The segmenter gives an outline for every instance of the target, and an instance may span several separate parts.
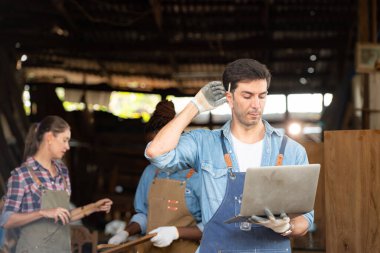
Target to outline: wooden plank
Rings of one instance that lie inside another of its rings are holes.
[[[103,253],[119,253],[124,252],[129,248],[132,246],[143,243],[150,240],[152,238],[158,234],[156,233],[152,233],[154,234],[149,234],[139,238],[120,245],[108,244],[101,244],[97,246],[98,251],[99,250],[107,248],[110,248],[107,250],[103,251]]]
[[[293,250],[292,253],[325,253],[325,251],[321,250],[311,250],[313,251],[307,250]]]
[[[380,94],[380,72],[375,72],[377,73],[370,74],[369,77],[369,88],[370,92],[369,97],[369,102],[370,116],[369,120],[370,124],[370,129],[380,129],[380,99],[378,99],[378,95]]]
[[[380,223],[379,219],[380,215],[380,183],[380,130],[361,130],[359,131],[329,131],[325,132],[325,147],[324,151],[325,165],[326,221],[326,252],[341,253],[354,252],[378,252],[380,248]]]

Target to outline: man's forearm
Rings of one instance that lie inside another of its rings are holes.
[[[146,153],[150,158],[154,158],[170,151],[174,149],[177,145],[180,137],[185,128],[189,125],[193,118],[198,114],[198,110],[193,103],[189,103],[181,112],[179,115],[178,115],[165,126],[161,129],[153,140],[147,148]]]

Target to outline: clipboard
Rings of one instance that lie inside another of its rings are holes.
[[[132,246],[140,244],[146,242],[158,234],[156,233],[152,233],[154,234],[149,234],[144,236],[140,238],[120,245],[110,244],[100,244],[97,246],[97,250],[107,249],[108,247],[108,250],[102,251],[100,252],[105,253],[118,253],[122,252],[126,249]]]

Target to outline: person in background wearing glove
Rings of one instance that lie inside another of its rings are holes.
[[[69,142],[71,135],[69,124],[58,116],[47,116],[38,124],[34,123],[30,128],[25,143],[24,157],[25,162],[19,167],[12,171],[8,183],[8,187],[3,210],[0,221],[0,225],[5,228],[20,228],[20,235],[16,247],[16,252],[41,253],[71,253],[71,248],[69,223],[78,220],[95,212],[109,212],[112,204],[111,199],[103,199],[91,204],[71,210],[69,208],[69,202],[71,191],[68,169],[61,160],[64,155],[69,149]]]
[[[240,59],[226,65],[223,75],[223,83],[219,81],[213,81],[204,86],[184,109],[156,135],[152,142],[147,145],[145,155],[152,163],[164,171],[181,170],[191,166],[200,174],[202,193],[201,201],[202,221],[205,225],[199,251],[205,253],[228,251],[241,252],[251,251],[264,252],[292,252],[288,236],[301,236],[306,233],[314,218],[314,213],[312,212],[290,218],[285,213],[277,218],[267,209],[267,218],[252,216],[249,223],[239,223],[225,224],[224,221],[240,213],[239,199],[242,194],[245,172],[248,167],[267,166],[277,164],[291,165],[308,163],[307,155],[305,149],[299,144],[272,127],[269,123],[262,119],[263,112],[270,83],[271,75],[266,66],[253,59]],[[188,126],[194,117],[203,112],[212,110],[225,102],[227,101],[232,113],[232,118],[220,129],[213,130],[197,129],[182,135],[183,130]]]
[[[127,241],[130,236],[138,234],[153,233],[157,233],[157,235],[144,245],[144,252],[167,252],[176,253],[181,252],[186,253],[195,252],[199,244],[202,234],[203,227],[201,221],[201,213],[199,201],[200,197],[200,184],[199,175],[192,169],[187,168],[180,171],[169,171],[165,172],[158,170],[154,165],[149,165],[145,169],[139,182],[136,193],[134,205],[136,213],[124,230],[119,232],[109,240],[108,244],[119,244]],[[159,130],[175,117],[174,103],[167,101],[162,101],[157,104],[155,111],[146,126],[147,140],[150,141]]]

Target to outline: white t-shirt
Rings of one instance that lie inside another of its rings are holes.
[[[231,134],[232,136],[233,147],[237,158],[240,170],[240,172],[246,172],[247,168],[258,167],[261,165],[262,152],[263,148],[263,139],[255,143],[251,144],[245,143],[239,140]]]

